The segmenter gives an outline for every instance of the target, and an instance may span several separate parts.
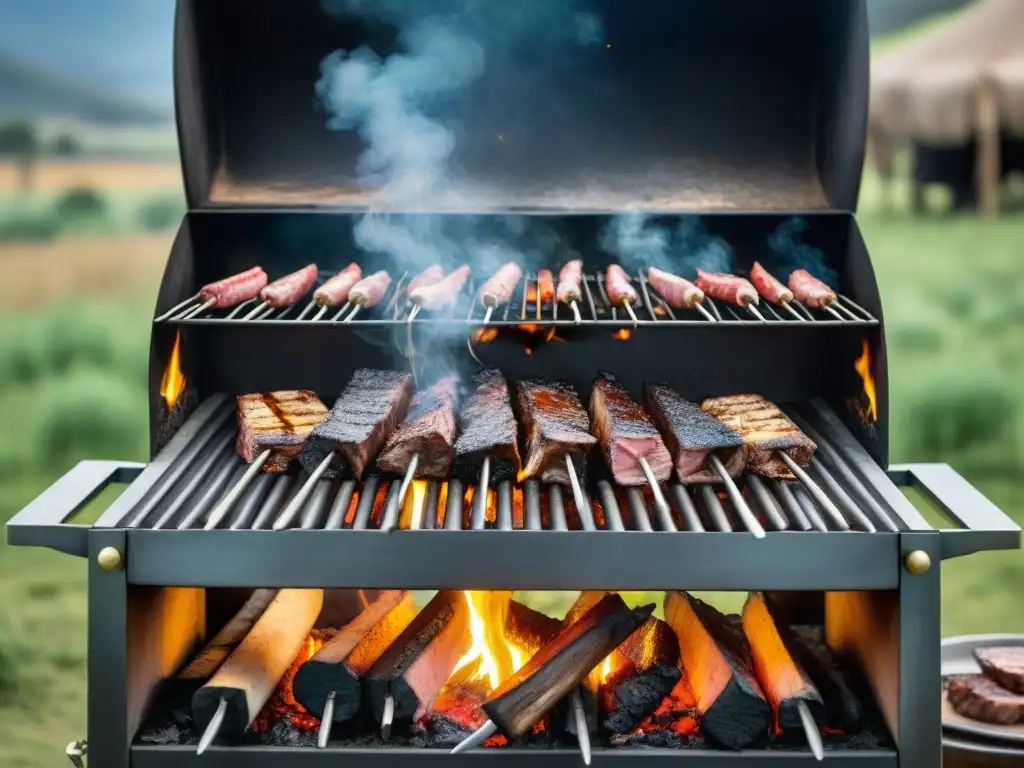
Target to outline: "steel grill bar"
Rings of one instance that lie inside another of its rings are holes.
[[[625,529],[615,493],[613,488],[609,482],[605,480],[601,480],[598,484],[598,488],[604,513],[606,529],[612,531],[624,531]]]
[[[438,507],[440,499],[441,483],[432,479],[428,484],[424,502],[424,507],[422,521],[422,529],[427,530],[433,530],[436,525]]]
[[[549,489],[549,507],[551,522],[551,530],[556,531],[569,531],[561,487],[553,484]]]
[[[478,484],[474,489],[471,505],[471,509],[470,526],[471,530],[484,530],[487,526],[486,513],[487,515],[487,504],[488,488]]]
[[[371,476],[365,481],[360,496],[353,524],[353,530],[365,530],[368,526],[373,510],[378,491],[379,479],[377,476]]]
[[[856,527],[860,530],[871,533],[877,530],[875,525],[859,508],[847,492],[825,468],[819,461],[812,457],[810,464],[811,473],[831,498],[835,500],[837,505],[850,522],[852,527]]]
[[[390,483],[386,499],[383,515],[380,526],[380,530],[388,532],[393,530],[398,527],[401,513],[402,504],[401,485],[401,481],[395,481]]]
[[[251,530],[267,530],[289,496],[295,489],[294,477],[283,475],[276,478],[270,491],[264,500],[251,526]]]
[[[334,502],[329,512],[327,520],[325,524],[325,529],[338,529],[342,528],[346,514],[351,504],[352,497],[355,490],[356,485],[355,481],[350,479],[342,483],[337,494]]]
[[[274,478],[268,473],[263,473],[250,486],[237,506],[237,512],[229,527],[230,530],[244,530],[250,528],[263,501],[271,489],[271,485]]]
[[[793,526],[802,531],[810,531],[814,526],[793,494],[789,484],[782,481],[773,479],[769,483],[774,492],[774,497],[780,501],[784,512]]]
[[[322,528],[327,510],[329,496],[331,492],[331,483],[325,480],[321,480],[306,504],[301,518],[300,525],[300,530],[314,530]]]
[[[704,532],[705,528],[701,520],[698,512],[691,497],[681,485],[675,484],[670,487],[670,498],[674,503],[676,509],[680,515],[686,531],[697,532]]]
[[[461,530],[462,526],[463,508],[463,485],[461,481],[453,479],[449,481],[447,500],[444,522],[444,529],[451,531],[456,531]]]
[[[814,501],[802,485],[796,484],[790,487],[790,488],[799,505],[815,529],[822,532],[828,532],[829,528],[824,518],[820,513]]]
[[[508,481],[503,481],[498,488],[497,497],[497,529],[504,531],[508,531],[513,530],[513,513],[512,484]]]
[[[527,480],[524,486],[523,496],[524,510],[524,525],[527,530],[536,531],[542,530],[541,491],[539,482],[535,480]]]
[[[708,485],[701,485],[700,490],[701,500],[713,526],[720,532],[731,532],[733,529],[723,506],[712,487]]]
[[[627,497],[629,504],[630,514],[634,529],[643,532],[653,532],[646,503],[642,493],[638,488],[633,487],[627,490]]]
[[[789,527],[787,521],[760,477],[753,476],[746,478],[746,485],[771,527],[778,531],[784,531]]]
[[[189,501],[196,490],[227,453],[233,450],[234,435],[231,431],[223,434],[215,443],[210,460],[202,464],[199,469],[189,476],[173,501],[152,527],[154,530],[162,528],[169,523],[185,504]],[[137,525],[138,521],[132,521]],[[128,527],[135,527],[133,524]]]
[[[223,496],[229,487],[229,482],[233,477],[236,481],[245,471],[244,465],[240,466],[234,459],[234,454],[228,456],[200,497],[193,505],[191,509],[176,526],[180,530],[189,529],[211,509],[217,500]]]

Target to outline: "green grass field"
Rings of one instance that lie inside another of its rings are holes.
[[[1024,373],[1024,269],[1024,217],[996,222],[962,219],[917,221],[866,214],[861,221],[883,289],[890,357],[893,461],[949,461],[1019,521],[1024,519],[1024,396],[1019,383]],[[0,519],[6,519],[81,457],[146,458],[146,365],[149,339],[150,297],[134,305],[112,306],[82,305],[0,318],[0,420],[9,439],[0,444]],[[60,764],[64,744],[85,734],[85,567],[81,560],[48,552],[2,546],[0,553],[0,732],[5,766],[31,768]],[[943,565],[943,631],[947,634],[1024,630],[1024,557],[1018,552],[981,554]],[[543,605],[558,597],[537,595]],[[869,182],[865,196],[876,194]],[[735,605],[740,595],[725,599]]]

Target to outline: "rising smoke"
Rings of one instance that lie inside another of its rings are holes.
[[[803,242],[803,234],[810,228],[806,220],[800,217],[794,217],[782,223],[768,239],[768,245],[776,257],[776,268],[781,275],[788,275],[797,269],[803,269],[833,288],[837,288],[837,274],[827,263],[823,252]]]
[[[689,278],[695,276],[697,268],[710,272],[731,272],[732,250],[726,241],[708,234],[699,216],[683,216],[676,227],[672,229],[652,221],[650,215],[635,210],[615,216],[602,230],[599,237],[600,248],[618,259],[627,271],[634,273],[652,266]]]

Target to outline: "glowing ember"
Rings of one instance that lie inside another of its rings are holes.
[[[293,682],[299,668],[314,655],[335,634],[335,630],[314,630],[281,680],[270,699],[252,724],[252,731],[260,733],[270,730],[276,722],[287,720],[295,727],[303,730],[314,731],[319,730],[320,720],[312,715],[295,699],[293,691]]]
[[[186,379],[181,370],[181,332],[178,330],[170,358],[161,379],[160,394],[165,400],[168,410],[172,409],[185,389]]]
[[[487,693],[497,688],[501,681],[517,670],[516,661],[521,665],[524,661],[519,654],[513,655],[512,646],[504,636],[504,628],[507,622],[509,606],[513,593],[509,591],[465,591],[465,595],[469,609],[472,646],[457,664],[451,678],[466,682],[483,681],[488,685]],[[457,675],[462,669],[467,671],[461,675]]]
[[[417,480],[413,481],[405,498],[399,520],[398,526],[400,530],[410,530],[414,527],[423,528],[428,481]]]
[[[648,734],[660,732],[670,732],[680,735],[696,735],[699,731],[697,704],[687,678],[684,674],[670,693],[661,703],[655,713],[642,722],[634,732],[638,734]]]
[[[625,341],[630,339],[632,334],[631,330],[627,329],[621,329],[612,335],[612,339]]]
[[[876,389],[874,380],[871,371],[871,361],[868,341],[864,339],[862,355],[855,363],[855,369],[862,379],[863,385],[863,390],[868,402],[867,414],[874,423],[878,418]]]
[[[479,328],[474,335],[476,341],[482,343],[487,343],[493,341],[498,335],[498,330],[495,328]]]

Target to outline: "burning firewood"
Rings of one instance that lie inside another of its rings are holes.
[[[631,732],[612,735],[609,741],[612,746],[632,746],[679,747],[696,739],[700,734],[696,701],[686,675],[681,675],[672,690],[659,704],[655,711],[638,725]]]
[[[239,739],[255,719],[292,663],[316,622],[323,603],[323,589],[286,589],[279,592],[245,638],[231,654],[212,678],[192,696],[192,712],[194,723],[204,731],[197,750],[201,755],[219,734],[232,739]]]
[[[863,702],[870,698],[870,693],[864,680],[854,673],[855,664],[850,664],[831,651],[821,635],[820,628],[806,627],[793,627],[793,644],[788,648],[798,663],[808,674],[824,700],[825,708],[825,726],[847,733],[855,733],[864,728],[867,715]]]
[[[623,603],[607,596],[578,621],[563,629],[512,676],[503,682],[482,706],[489,719],[485,725],[455,748],[453,754],[481,744],[499,731],[511,741],[522,736],[555,705],[581,683],[596,665],[648,619],[655,609],[653,604],[630,611]]]
[[[469,610],[461,592],[440,591],[423,609],[399,636],[373,664],[364,677],[364,691],[371,711],[381,724],[382,732],[387,736],[394,721],[418,720],[434,700],[450,676],[459,660],[468,651],[471,640],[469,629]]]
[[[818,760],[823,759],[823,747],[819,728],[824,719],[824,704],[820,694],[808,675],[795,659],[790,649],[795,645],[793,634],[783,622],[776,622],[772,608],[763,594],[756,592],[749,595],[743,610],[743,628],[752,651],[755,670],[775,713],[778,728],[783,732],[793,732],[803,728],[809,743]]]
[[[666,620],[678,638],[682,665],[691,685],[701,717],[702,733],[727,748],[740,749],[750,745],[766,733],[770,724],[771,708],[755,675],[751,653],[741,630],[713,607],[683,592],[666,592],[664,609]]]
[[[295,698],[304,708],[322,721],[320,747],[326,746],[331,724],[348,721],[358,712],[362,698],[361,679],[379,657],[414,619],[416,612],[410,592],[397,590],[381,592],[375,602],[364,609],[358,616],[345,626],[306,663],[299,669],[293,684]]]
[[[232,652],[243,640],[266,610],[276,596],[278,591],[273,589],[256,589],[239,610],[204,647],[200,653],[178,674],[178,680],[185,681],[189,680],[196,681],[209,679],[219,668]]]

